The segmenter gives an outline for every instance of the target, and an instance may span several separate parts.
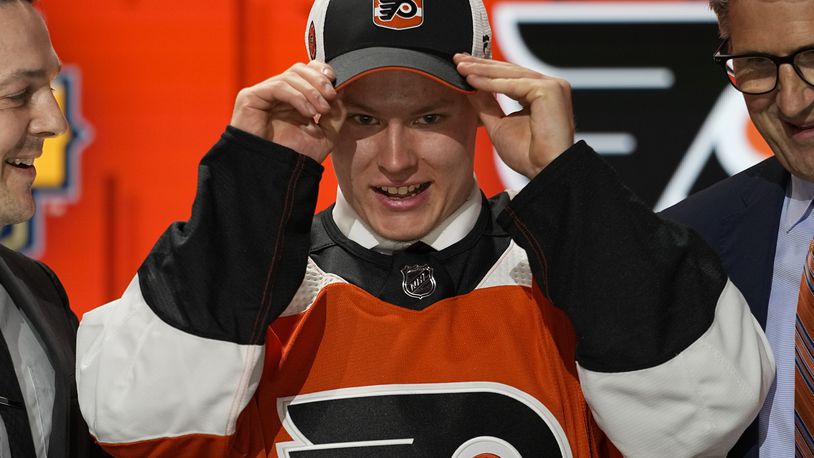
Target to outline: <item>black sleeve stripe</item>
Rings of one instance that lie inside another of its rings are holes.
[[[244,345],[262,344],[265,339],[265,327],[283,311],[296,292],[305,272],[309,246],[309,236],[323,167],[313,160],[287,148],[233,128],[227,128],[221,139],[202,159],[199,166],[197,191],[189,221],[172,224],[159,239],[138,271],[138,280],[143,297],[156,316],[175,328],[192,335]]]
[[[498,221],[527,252],[534,277],[549,299],[568,314],[578,335],[577,358],[582,367],[596,372],[619,372],[649,368],[669,360],[693,343],[711,326],[719,297],[726,283],[726,276],[716,255],[699,237],[684,227],[663,221],[623,185],[613,169],[584,143],[580,142],[561,155],[528,184],[509,204]]]

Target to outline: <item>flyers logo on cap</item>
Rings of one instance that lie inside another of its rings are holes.
[[[422,25],[424,16],[423,0],[373,0],[373,20],[376,25],[380,27],[398,30],[414,28]]]

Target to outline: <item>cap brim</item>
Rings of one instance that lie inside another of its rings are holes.
[[[458,72],[451,58],[446,58],[410,49],[381,47],[372,47],[355,50],[336,57],[327,63],[333,68],[336,78],[334,85],[338,90],[355,80],[369,74],[379,71],[398,69],[417,72],[454,90],[467,93],[476,92]]]

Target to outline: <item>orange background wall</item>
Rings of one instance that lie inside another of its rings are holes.
[[[59,2],[46,0],[40,3],[50,29],[54,45],[64,64],[77,65],[82,73],[82,113],[95,130],[95,138],[81,156],[82,172],[79,201],[62,209],[64,214],[46,219],[45,250],[41,258],[55,270],[65,286],[75,310],[79,313],[116,297],[166,223],[186,216],[193,192],[196,153],[204,150],[228,120],[229,105],[238,79],[234,21],[223,20],[236,17],[231,2],[180,2],[124,0]]]
[[[39,7],[44,13],[57,51],[64,64],[78,66],[81,72],[81,112],[96,133],[88,147],[82,152],[79,200],[70,204],[41,205],[38,211],[44,212],[46,237],[40,258],[56,271],[67,291],[75,311],[80,314],[119,296],[158,236],[170,222],[188,217],[194,193],[197,161],[216,140],[229,121],[233,100],[238,90],[280,72],[294,62],[306,58],[303,35],[311,0],[175,0],[141,0],[75,1],[40,0]],[[336,181],[330,176],[323,181],[319,208],[323,208],[333,200]],[[492,190],[500,189],[493,171],[483,171],[481,181]]]
[[[39,0],[39,8],[44,12],[56,49],[64,64],[78,68],[81,74],[80,111],[95,134],[81,154],[79,194],[73,202],[42,203],[38,210],[44,217],[44,238],[41,251],[34,253],[54,269],[64,284],[77,315],[120,296],[158,236],[173,221],[187,219],[194,195],[197,162],[228,124],[236,91],[282,71],[296,61],[305,59],[304,28],[312,0],[75,0],[71,1]],[[495,170],[488,138],[480,135],[475,170],[487,195],[504,189]],[[319,209],[333,201],[336,183],[329,173],[321,185]],[[495,57],[501,57],[499,40],[494,43]],[[489,10],[501,0],[485,0]],[[708,55],[703,55],[703,66],[709,64]]]

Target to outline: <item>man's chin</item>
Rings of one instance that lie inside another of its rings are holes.
[[[17,202],[13,204],[0,204],[0,226],[5,226],[27,222],[33,217],[36,208],[33,198],[29,200],[21,202]]]
[[[409,223],[402,226],[389,224],[385,226],[374,227],[374,231],[380,236],[388,240],[399,242],[408,242],[418,240],[427,235],[431,230],[424,230],[414,225],[409,225]]]

